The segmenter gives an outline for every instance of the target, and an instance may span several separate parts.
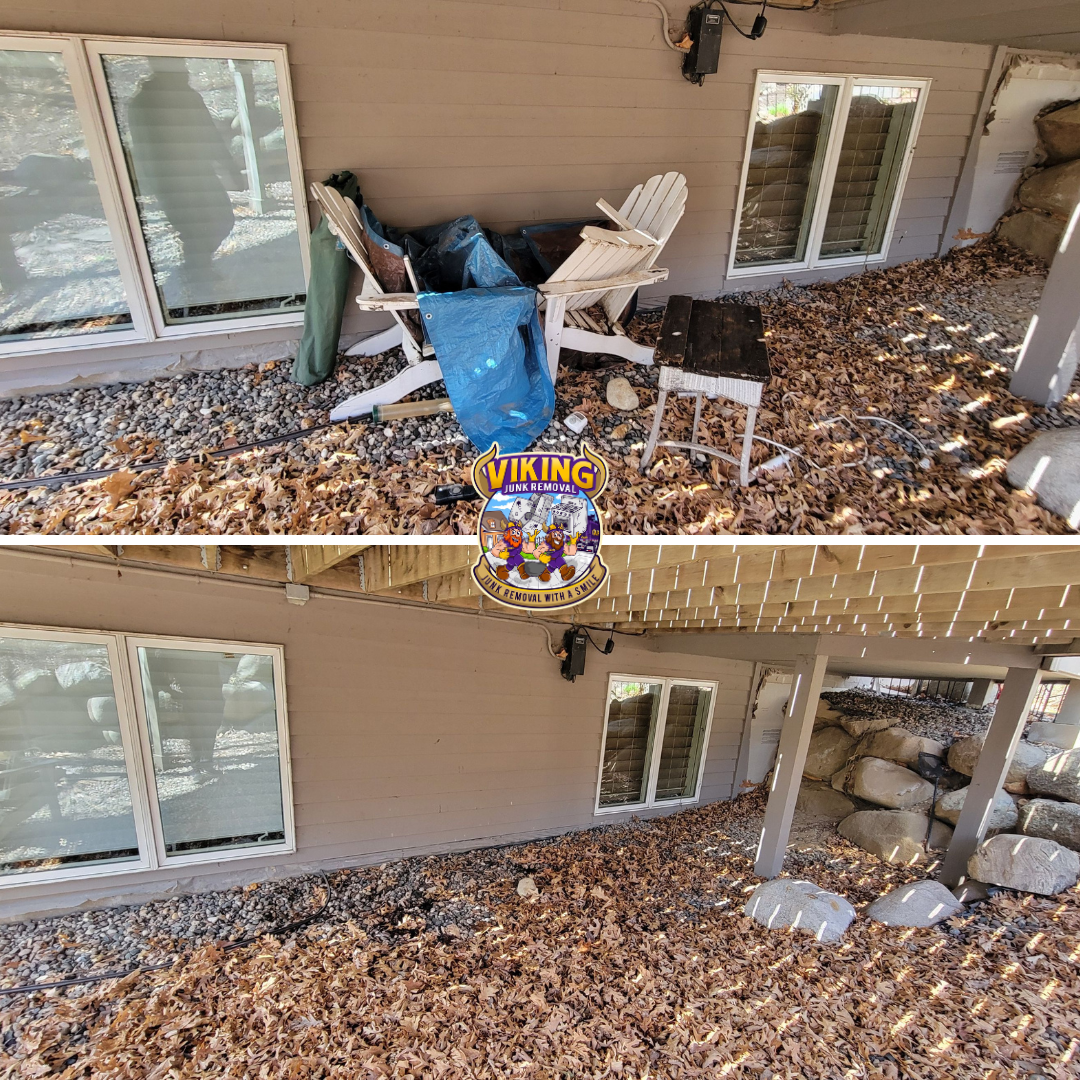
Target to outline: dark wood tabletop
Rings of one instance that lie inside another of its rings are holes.
[[[683,294],[669,298],[654,356],[654,363],[681,368],[691,373],[714,377],[739,378],[764,382],[770,378],[771,372],[760,307],[733,302],[695,300]]]

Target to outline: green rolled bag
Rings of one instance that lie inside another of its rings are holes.
[[[330,230],[325,215],[310,235],[310,271],[305,308],[303,333],[292,369],[292,377],[295,382],[307,386],[317,385],[333,374],[336,362],[351,265],[347,252]],[[325,183],[359,205],[361,201],[357,178],[348,170],[329,177]]]

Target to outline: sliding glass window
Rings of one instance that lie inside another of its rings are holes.
[[[734,276],[813,268],[821,265],[881,261],[886,257],[929,86],[927,80],[900,80],[808,75],[762,75],[758,76],[739,203],[730,272]]]
[[[83,344],[174,337],[300,322],[306,298],[307,214],[284,47],[11,35],[0,39],[0,183],[0,353],[24,352]]]
[[[151,752],[154,799],[165,855],[281,845],[285,838],[273,656],[265,654],[137,645],[138,675]]]
[[[0,628],[0,886],[32,879],[68,878],[294,850],[281,654],[277,647],[129,638],[123,636]]]
[[[121,721],[122,686],[119,654],[109,638],[0,630],[0,883],[40,871],[81,869],[88,871],[104,866],[129,870],[145,865],[132,797],[137,781],[133,734]]]
[[[133,329],[133,320],[117,253],[115,224],[108,221],[73,83],[79,76],[76,52],[62,40],[37,48],[17,47],[23,42],[0,38],[0,242],[0,349],[14,343],[37,343],[37,348],[56,347],[55,339],[83,335],[102,340]]]
[[[715,684],[628,676],[612,676],[609,685],[596,808],[598,813],[696,800],[699,792],[716,689]]]

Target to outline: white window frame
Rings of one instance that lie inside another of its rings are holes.
[[[719,685],[717,681],[678,677],[664,677],[612,672],[609,676],[604,699],[602,735],[598,768],[594,812],[595,816],[638,811],[643,809],[689,805],[699,801]],[[661,684],[662,688],[655,722],[651,731],[647,751],[647,778],[644,801],[614,806],[602,806],[600,802],[608,724],[608,714],[614,682],[636,682],[650,684]],[[655,796],[661,756],[657,748],[662,748],[671,688],[677,685],[694,686],[711,690],[708,713],[705,722],[693,795],[674,799],[656,800]]]
[[[861,266],[884,263],[887,259],[917,144],[932,80],[928,78],[907,78],[858,74],[825,74],[758,70],[755,80],[728,260],[727,278],[759,277],[832,267]],[[742,218],[756,119],[756,112],[762,84],[770,82],[790,82],[838,86],[839,90],[831,128],[822,161],[821,177],[812,211],[805,256],[802,260],[741,266],[736,264],[737,247]],[[917,87],[919,94],[892,204],[884,231],[880,252],[873,254],[856,254],[839,257],[821,257],[820,250],[854,88],[859,85]]]
[[[131,802],[140,854],[137,860],[95,865],[91,861],[64,868],[31,871],[0,877],[0,891],[32,884],[107,877],[173,867],[278,857],[296,850],[283,645],[188,638],[172,638],[122,633],[104,633],[74,629],[18,626],[0,623],[0,637],[104,644],[108,649],[126,764]],[[238,652],[272,656],[273,662],[284,838],[280,844],[200,851],[178,855],[167,855],[158,804],[149,726],[145,712],[137,650],[143,647],[212,652]]]
[[[168,324],[157,291],[105,76],[102,55],[150,55],[271,61],[275,64],[304,278],[310,277],[309,254],[310,226],[287,50],[285,44],[215,43],[178,39],[8,32],[0,35],[0,50],[51,52],[62,54],[95,179],[133,322],[128,329],[7,342],[0,336],[0,358],[166,341],[303,325],[304,310],[174,324]]]

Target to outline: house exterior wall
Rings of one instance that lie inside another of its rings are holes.
[[[889,254],[890,263],[936,254],[991,61],[992,47],[833,33],[833,13],[769,11],[769,29],[759,42],[724,33],[719,72],[696,88],[680,76],[681,56],[664,47],[657,8],[629,0],[321,0],[127,0],[0,0],[0,29],[285,44],[289,52],[303,162],[308,182],[347,167],[357,173],[365,197],[383,221],[408,227],[472,213],[488,226],[507,231],[524,223],[589,215],[601,195],[617,205],[632,187],[654,173],[679,168],[689,180],[688,210],[661,258],[672,277],[644,300],[682,292],[712,296],[723,290],[756,70],[932,78],[933,85]],[[202,340],[191,362],[211,366],[241,344],[236,334],[230,341]],[[0,359],[0,392],[14,371],[41,375],[42,360]],[[385,318],[347,314],[346,333],[383,326]],[[96,350],[77,357],[80,370],[116,371]],[[787,276],[806,280],[850,273],[849,267]],[[752,277],[737,282],[742,289],[775,284],[776,278]]]
[[[585,674],[572,684],[562,678],[540,627],[501,619],[317,595],[304,606],[288,605],[282,588],[91,564],[62,558],[0,551],[0,623],[284,645],[297,852],[290,855],[114,875],[87,880],[0,887],[0,918],[180,888],[196,889],[313,867],[358,865],[427,852],[482,846],[628,820],[630,813],[593,816],[609,673],[716,680],[719,685],[700,795],[701,802],[730,798],[748,705],[753,663],[657,651],[654,642],[621,635],[610,657],[590,649]]]

